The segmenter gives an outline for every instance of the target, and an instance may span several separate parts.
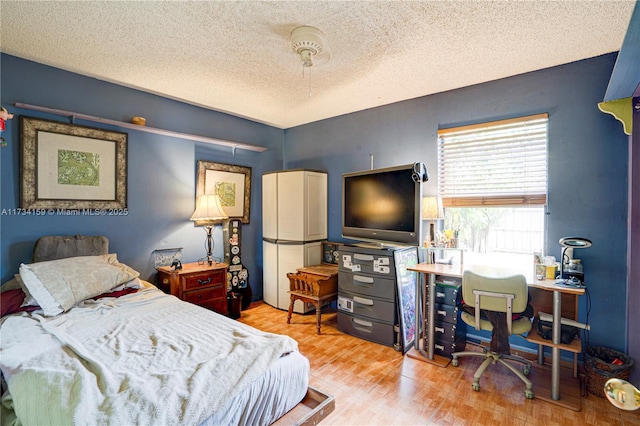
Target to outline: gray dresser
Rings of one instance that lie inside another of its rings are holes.
[[[398,316],[397,277],[408,272],[398,270],[394,257],[407,250],[415,252],[416,248],[372,248],[346,245],[339,248],[338,296],[338,327],[341,332],[370,341],[393,347],[400,351],[401,342]]]

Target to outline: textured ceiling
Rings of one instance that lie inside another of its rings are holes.
[[[635,1],[318,1],[192,1],[112,1],[0,1],[1,49],[4,53],[276,126],[287,128],[335,116],[605,54],[621,48]],[[316,27],[324,33],[327,51],[304,76],[297,56],[290,48],[290,32],[301,24]]]

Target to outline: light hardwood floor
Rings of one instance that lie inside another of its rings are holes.
[[[527,400],[524,396],[524,384],[500,365],[492,365],[480,381],[481,391],[476,393],[471,388],[474,373],[479,364],[476,357],[461,359],[459,367],[448,366],[444,368],[407,357],[389,347],[365,341],[342,333],[338,330],[335,310],[324,310],[322,316],[322,335],[316,335],[315,314],[302,315],[294,314],[291,324],[286,323],[287,313],[258,301],[242,312],[240,321],[265,331],[289,335],[298,341],[300,350],[310,360],[311,368],[310,384],[335,397],[335,411],[322,421],[322,425],[569,425],[640,425],[640,411],[628,412],[615,409],[606,399],[590,394],[582,398],[581,411],[577,412],[539,400]]]

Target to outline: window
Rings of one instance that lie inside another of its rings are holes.
[[[438,135],[438,190],[445,208],[445,230],[453,230],[459,246],[465,249],[465,261],[477,261],[486,263],[531,265],[531,255],[534,249],[542,249],[544,241],[544,208],[547,190],[547,158],[548,114],[540,114],[532,116],[439,130]]]

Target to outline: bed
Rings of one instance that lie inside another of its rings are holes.
[[[115,254],[107,254],[104,245],[96,244],[88,249],[70,238],[67,246],[42,256],[37,244],[34,256],[39,262],[23,264],[15,278],[2,286],[2,317],[0,321],[0,369],[2,373],[1,424],[137,424],[170,425],[271,424],[304,399],[308,389],[309,361],[297,351],[297,343],[287,336],[266,333],[195,305],[184,302],[139,279],[137,272],[119,262]]]

